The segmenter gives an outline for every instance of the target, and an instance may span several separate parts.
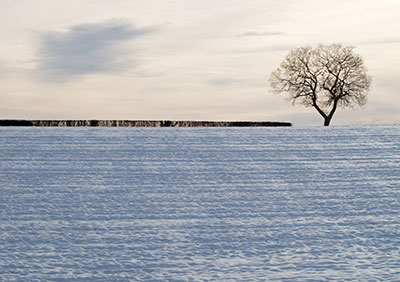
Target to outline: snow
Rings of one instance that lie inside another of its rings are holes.
[[[400,275],[400,126],[257,128],[0,128],[0,281],[298,281],[396,281]]]

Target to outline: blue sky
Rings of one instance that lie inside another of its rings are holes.
[[[362,55],[373,81],[367,105],[362,109],[337,112],[331,124],[375,124],[398,123],[400,119],[400,67],[400,17],[400,1],[393,0],[371,1],[341,0],[329,1],[305,0],[301,1],[237,0],[177,0],[173,1],[103,0],[0,0],[0,34],[2,38],[0,49],[0,118],[55,119],[162,119],[195,120],[267,120],[290,121],[297,125],[320,125],[323,119],[313,110],[286,103],[284,97],[273,95],[269,89],[268,76],[278,66],[290,49],[307,45],[338,43],[355,46],[355,52]]]

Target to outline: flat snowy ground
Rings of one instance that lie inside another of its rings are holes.
[[[369,127],[258,128],[0,128],[0,281],[303,281],[339,280],[344,281],[400,281],[400,126],[373,126]]]

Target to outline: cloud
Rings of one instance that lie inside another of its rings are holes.
[[[209,84],[217,86],[226,86],[235,85],[243,82],[243,81],[236,79],[225,77],[218,77],[216,78],[210,78],[205,81],[209,83]]]
[[[398,44],[400,43],[400,39],[398,38],[388,38],[384,39],[380,39],[370,40],[365,40],[361,42],[361,44],[370,45],[370,44],[374,45],[387,44]]]
[[[249,31],[251,32],[247,32],[237,35],[237,37],[250,37],[254,36],[258,37],[271,36],[281,35],[285,33],[281,32],[261,32]]]
[[[238,48],[231,50],[231,53],[238,54],[245,54],[258,53],[262,53],[277,52],[290,51],[291,49],[296,47],[296,45],[292,44],[282,44],[280,45],[274,45],[266,46],[254,47]]]
[[[128,41],[133,40],[147,34],[154,32],[157,28],[137,28],[130,23],[125,21],[108,21],[104,22],[76,25],[63,32],[46,32],[41,34],[40,39],[40,46],[38,51],[39,67],[40,72],[46,77],[50,77],[63,80],[82,75],[100,73],[112,73],[122,71],[130,67],[130,59],[126,58],[132,54],[122,47]]]

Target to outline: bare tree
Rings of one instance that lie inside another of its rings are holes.
[[[279,93],[286,92],[290,95],[286,98],[294,104],[301,104],[307,107],[314,107],[317,111],[324,119],[324,125],[328,127],[334,114],[338,108],[352,108],[356,106],[363,106],[366,102],[366,94],[370,87],[372,79],[368,74],[361,57],[353,52],[354,47],[337,44],[330,45],[320,45],[316,48],[307,47],[303,47],[291,50],[278,68],[272,72],[270,79],[271,86],[274,93]]]

